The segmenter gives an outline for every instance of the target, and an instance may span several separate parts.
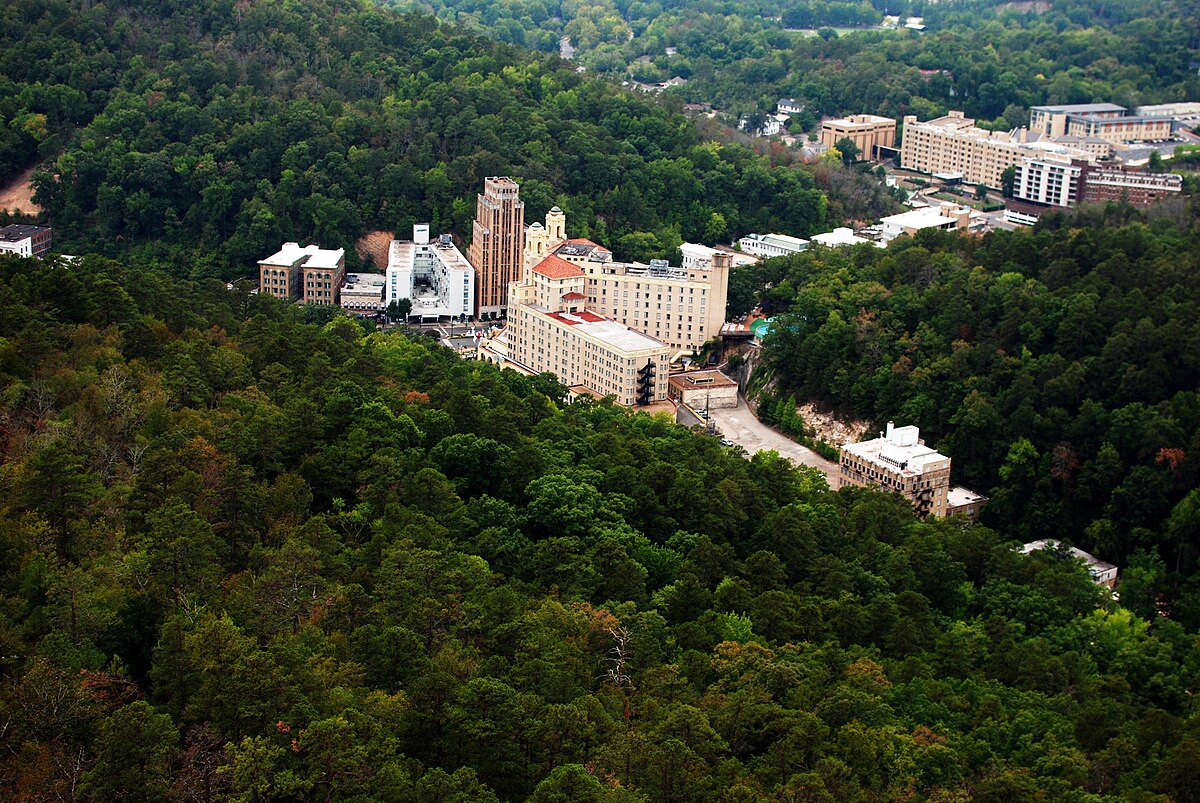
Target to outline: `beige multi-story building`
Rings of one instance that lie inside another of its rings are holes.
[[[1024,158],[1042,156],[1053,153],[1070,158],[1088,158],[1088,154],[1062,143],[1056,143],[1044,135],[1024,129],[1018,129],[1008,132],[994,132],[978,128],[973,118],[965,118],[961,111],[951,111],[947,116],[919,123],[914,115],[905,116],[901,150],[901,162],[905,168],[938,176],[958,179],[967,184],[981,184],[996,189],[1001,188],[1003,172]]]
[[[305,304],[328,305],[340,305],[340,291],[345,275],[345,249],[329,250],[316,248],[302,264],[301,269],[303,278],[302,299]]]
[[[1030,129],[1051,138],[1064,136],[1098,138],[1113,144],[1170,139],[1172,131],[1172,119],[1159,115],[1135,115],[1124,107],[1109,103],[1084,104],[1030,107]]]
[[[553,254],[526,271],[523,280],[510,284],[504,358],[531,373],[552,372],[576,395],[613,396],[617,403],[627,406],[651,404],[666,400],[669,376],[669,348],[667,344],[587,309],[585,292],[587,277],[581,267]]]
[[[880,148],[893,149],[895,144],[896,132],[896,119],[867,114],[861,114],[848,117],[821,121],[821,141],[824,146],[834,149],[839,141],[845,138],[851,139],[863,158],[870,159],[880,158]]]
[[[485,180],[484,191],[477,196],[477,210],[467,257],[476,272],[476,313],[480,319],[505,317],[509,284],[519,280],[522,272],[525,234],[524,221],[524,203],[520,201],[518,184],[509,177],[490,177]]]
[[[384,310],[384,295],[387,277],[383,274],[371,273],[347,274],[340,293],[340,306],[349,312],[361,315],[376,314]]]
[[[881,490],[899,493],[911,502],[919,516],[941,518],[948,515],[948,499],[951,459],[924,445],[919,436],[919,428],[915,426],[894,427],[893,422],[888,422],[886,431],[878,438],[859,443],[845,444],[841,447],[839,479],[841,486],[875,487]]]
[[[683,267],[672,267],[664,260],[653,260],[650,264],[614,262],[610,251],[585,238],[566,239],[566,216],[556,207],[547,214],[545,225],[534,223],[527,229],[525,263],[530,268],[552,256],[579,267],[585,275],[585,301],[589,309],[668,344],[674,356],[696,351],[707,341],[719,336],[725,317],[731,256],[728,252],[694,244],[682,244]]]
[[[276,254],[259,261],[260,281],[260,291],[286,300],[301,300],[305,303],[324,304],[338,304],[340,287],[344,276],[345,253],[343,248],[334,251],[322,249],[315,245],[300,246],[295,242],[286,242]]]

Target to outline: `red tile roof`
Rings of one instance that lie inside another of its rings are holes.
[[[551,254],[533,268],[534,272],[552,279],[561,279],[584,276],[584,273],[580,267]]]
[[[566,240],[567,244],[579,245],[589,245],[598,248],[603,248],[603,247],[588,239],[584,238],[574,238]]]
[[[568,300],[581,299],[585,298],[585,295],[580,293],[574,292],[570,292],[562,295],[561,299]]]
[[[583,310],[575,313],[562,313],[556,312],[546,313],[549,317],[572,326],[581,323],[595,323],[604,321],[608,319],[587,310]]]

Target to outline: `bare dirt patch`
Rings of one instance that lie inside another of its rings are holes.
[[[395,236],[393,232],[381,231],[373,231],[366,234],[359,239],[355,246],[356,252],[360,258],[365,261],[368,256],[372,257],[374,264],[374,271],[383,272],[387,269],[390,244]]]
[[[30,185],[31,177],[37,166],[31,166],[13,179],[8,185],[0,189],[0,209],[6,209],[11,212],[19,212],[32,215],[38,214],[43,210],[32,201],[33,189]]]
[[[839,448],[844,443],[860,441],[867,432],[870,425],[867,421],[837,418],[830,414],[819,410],[810,402],[796,407],[806,426],[815,429],[817,439]]]

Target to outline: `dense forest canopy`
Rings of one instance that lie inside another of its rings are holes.
[[[959,521],[917,521],[904,499],[855,488],[830,493],[820,475],[765,453],[747,458],[665,420],[590,401],[561,406],[563,388],[546,376],[529,378],[460,358],[423,337],[370,333],[348,319],[306,324],[305,310],[210,282],[196,285],[91,256],[67,265],[3,256],[0,265],[0,790],[14,800],[768,801],[891,800],[1196,800],[1197,720],[1191,700],[1200,661],[1193,623],[1131,614],[1093,585],[1081,564],[1058,552],[1021,556],[997,531]],[[990,264],[1056,235],[986,240],[975,255]],[[1176,240],[1133,229],[1106,236],[1168,255]],[[1153,588],[1135,581],[1121,587],[1124,604],[1153,604]]]
[[[773,380],[772,405],[793,398],[816,402],[882,424],[888,420],[918,425],[927,440],[952,457],[954,479],[991,497],[984,521],[1022,541],[1064,537],[1120,565],[1146,565],[1158,593],[1170,591],[1177,614],[1200,615],[1200,587],[1191,580],[1200,559],[1200,261],[1195,200],[1189,209],[1177,208],[1186,223],[1158,215],[1148,223],[1127,220],[1128,208],[1090,209],[1073,218],[1051,217],[1034,231],[996,232],[981,239],[931,232],[894,242],[885,252],[869,246],[849,251],[821,250],[769,263],[763,272],[735,276],[737,304],[753,304],[752,282],[773,285],[761,294],[766,308],[781,313],[765,346],[765,365]],[[1155,611],[1154,599],[1126,604],[1148,616]]]
[[[62,0],[17,0],[0,11],[0,177],[8,178],[42,157],[36,195],[64,253],[134,254],[140,263],[197,276],[242,276],[284,240],[307,240],[345,248],[367,229],[408,232],[414,222],[431,221],[437,230],[469,235],[475,197],[487,175],[513,175],[520,180],[530,220],[557,204],[568,212],[575,236],[590,236],[613,247],[619,257],[643,259],[668,254],[684,240],[712,242],[751,230],[819,231],[826,223],[826,200],[807,172],[773,167],[743,146],[702,143],[681,114],[577,74],[566,64],[440,27],[428,17],[396,15],[363,3],[320,0],[281,4],[118,2],[77,7]]]
[[[900,117],[911,112],[924,119],[957,107],[995,127],[1010,128],[1027,122],[1025,108],[1036,104],[1105,101],[1128,104],[1189,100],[1200,96],[1200,79],[1193,64],[1200,58],[1200,14],[1189,0],[1125,3],[1102,0],[1056,0],[1052,3],[1015,3],[996,0],[956,0],[952,2],[781,2],[777,0],[662,0],[652,3],[603,0],[554,4],[539,0],[389,0],[396,7],[434,10],[440,17],[476,27],[501,40],[557,52],[560,37],[569,36],[577,51],[574,58],[590,70],[654,83],[678,75],[689,82],[676,92],[689,101],[706,101],[733,115],[770,111],[780,97],[800,98],[818,116],[865,112]],[[886,12],[893,15],[922,14],[928,30],[845,30],[859,26],[878,26]],[[829,26],[822,37],[788,29]]]

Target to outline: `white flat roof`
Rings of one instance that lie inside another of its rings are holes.
[[[313,249],[304,267],[323,269],[336,269],[339,263],[344,256],[344,249],[330,250],[318,248],[314,246],[308,246]]]
[[[838,227],[829,232],[818,234],[812,236],[812,241],[828,247],[833,247],[865,243],[870,241],[864,238],[856,236],[851,229],[847,227]]]
[[[920,444],[900,446],[884,438],[877,438],[868,441],[842,445],[842,451],[852,454],[893,471],[898,471],[904,474],[921,474],[929,464],[949,459],[930,447]]]
[[[957,223],[956,218],[941,216],[940,209],[933,207],[928,207],[881,218],[882,223],[904,228],[925,228],[943,226]]]
[[[665,344],[656,339],[611,320],[605,320],[598,322],[588,322],[576,324],[574,328],[600,340],[618,349],[626,351],[638,351],[648,349],[666,348]]]
[[[314,251],[319,250],[317,246],[313,245],[302,247],[296,242],[287,242],[282,245],[280,251],[260,261],[261,264],[278,265],[291,265],[295,263],[297,259],[304,255],[313,253]]]
[[[986,501],[986,497],[983,496],[962,486],[952,486],[948,492],[948,505],[952,507],[960,506],[976,502]]]

